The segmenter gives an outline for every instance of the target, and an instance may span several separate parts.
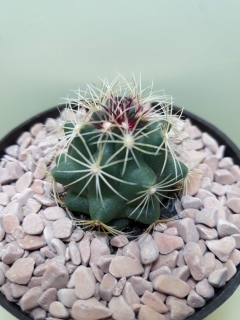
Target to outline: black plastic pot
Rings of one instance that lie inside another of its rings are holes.
[[[237,289],[240,282],[240,265],[238,265],[236,274],[223,288],[215,289],[215,294],[213,298],[207,301],[206,305],[202,309],[197,310],[195,314],[188,318],[188,320],[200,320],[205,318],[225,302],[233,293]],[[226,147],[225,156],[232,157],[235,163],[236,164],[240,165],[240,151],[238,147],[224,134],[221,131],[211,124],[197,116],[185,110],[182,115],[187,118],[191,119],[192,123],[198,126],[203,132],[207,132],[218,141],[220,145],[225,145]],[[37,115],[26,121],[14,129],[3,138],[0,142],[0,159],[4,154],[5,148],[15,143],[19,136],[25,131],[29,131],[31,126],[39,122],[44,122],[48,118],[55,118],[59,116],[59,110],[55,107]],[[0,305],[17,318],[23,320],[33,319],[28,314],[22,311],[16,303],[9,302],[0,291]],[[59,108],[61,109],[66,106],[62,104]],[[179,110],[176,106],[174,110]]]

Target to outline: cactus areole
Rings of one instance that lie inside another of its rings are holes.
[[[172,111],[172,98],[164,94],[158,95],[153,92],[151,86],[147,89],[142,89],[135,79],[130,83],[120,75],[111,83],[102,79],[102,87],[98,88],[90,84],[84,93],[78,91],[78,99],[69,101],[69,105],[65,114],[72,114],[62,122],[61,128],[64,129],[63,148],[56,158],[56,165],[52,171],[53,179],[64,186],[66,191],[63,201],[69,212],[81,212],[89,215],[89,221],[114,228],[119,230],[130,224],[131,220],[140,222],[147,225],[151,225],[160,219],[160,205],[165,197],[171,197],[173,193],[181,189],[182,184],[188,173],[188,168],[177,158],[176,154],[179,150],[178,143],[181,139],[181,128],[179,128],[179,121],[180,115],[174,115]],[[154,106],[150,105],[154,102]]]

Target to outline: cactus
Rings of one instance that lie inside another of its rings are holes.
[[[160,219],[160,205],[165,198],[180,188],[188,173],[188,168],[177,159],[176,152],[180,152],[175,142],[181,137],[181,133],[178,129],[178,120],[180,116],[172,114],[172,98],[165,95],[156,95],[152,90],[152,86],[143,90],[133,77],[133,83],[129,83],[126,79],[119,75],[112,83],[102,79],[102,88],[99,89],[93,85],[88,85],[87,93],[83,94],[79,91],[77,100],[70,100],[69,107],[73,114],[72,120],[64,120],[62,126],[64,133],[64,150],[56,158],[56,164],[51,173],[55,182],[59,182],[66,188],[67,192],[63,201],[69,211],[81,212],[90,216],[90,220],[84,224],[92,224],[121,229],[125,227],[133,220],[147,225],[151,225]],[[154,101],[154,107],[150,106]]]

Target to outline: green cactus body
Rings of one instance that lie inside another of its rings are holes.
[[[137,93],[135,88],[125,84],[129,91],[127,96],[126,91],[122,92],[124,86],[121,82],[116,95],[116,90],[108,89],[104,95],[100,92],[99,96],[91,95],[91,99],[81,100],[81,107],[87,109],[86,116],[81,120],[67,121],[63,124],[66,142],[66,150],[56,158],[56,165],[52,171],[52,175],[55,181],[61,183],[66,189],[67,193],[64,200],[66,207],[71,211],[82,212],[89,215],[91,220],[95,220],[107,225],[120,229],[127,226],[130,221],[138,221],[149,226],[160,219],[160,204],[164,198],[176,189],[176,184],[183,180],[188,173],[188,168],[178,160],[171,145],[169,134],[174,126],[174,117],[169,109],[161,106],[159,114],[154,108],[146,108],[147,99],[141,98],[141,92]],[[149,100],[153,101],[151,95]]]

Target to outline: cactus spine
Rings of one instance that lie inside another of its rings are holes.
[[[68,210],[89,214],[91,220],[102,225],[112,226],[117,229],[121,229],[129,224],[131,220],[138,221],[149,226],[160,219],[160,203],[172,192],[177,190],[188,173],[188,169],[176,156],[177,145],[173,142],[182,135],[178,129],[178,116],[172,114],[172,98],[164,95],[159,96],[152,91],[152,87],[143,90],[134,78],[132,84],[120,75],[111,83],[102,79],[102,89],[89,84],[84,96],[80,91],[78,100],[71,100],[69,108],[74,114],[73,120],[67,120],[63,122],[65,145],[63,152],[56,159],[56,165],[52,171],[52,175],[55,181],[63,184],[67,191],[64,202]],[[154,101],[154,107],[149,106]]]

